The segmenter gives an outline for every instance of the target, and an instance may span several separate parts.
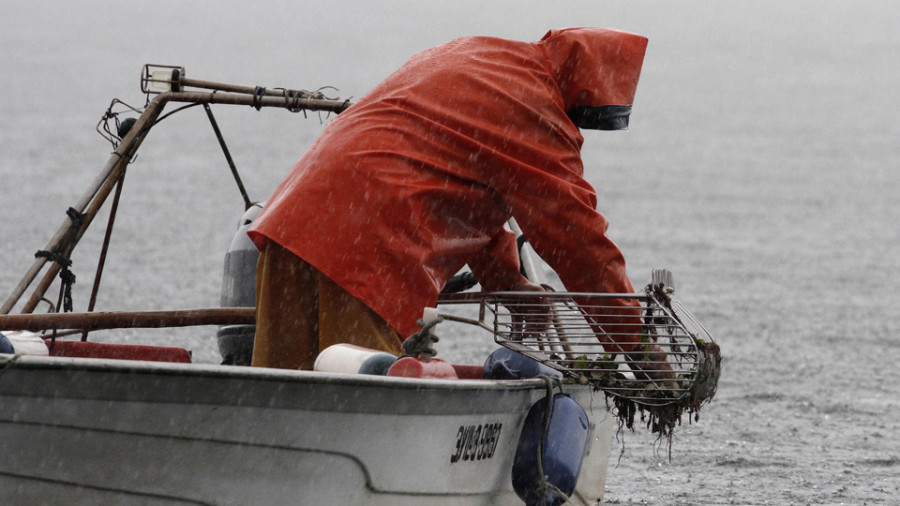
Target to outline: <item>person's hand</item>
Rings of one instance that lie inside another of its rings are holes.
[[[548,330],[551,321],[550,312],[550,304],[547,297],[537,295],[533,296],[529,295],[512,299],[507,307],[510,311],[513,324],[512,335],[520,340],[524,338],[533,339],[538,337]],[[511,288],[510,291],[521,292],[546,292],[540,285],[526,281]]]
[[[626,354],[626,361],[636,378],[645,380],[660,381],[670,380],[675,378],[674,370],[668,361],[667,355],[659,345],[647,343],[639,347],[638,351]]]

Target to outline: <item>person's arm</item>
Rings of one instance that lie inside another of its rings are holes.
[[[513,191],[502,191],[503,197],[520,227],[534,249],[557,273],[566,289],[573,292],[612,293],[634,293],[634,289],[626,273],[624,257],[619,249],[606,234],[609,222],[595,210],[596,198],[593,188],[571,168],[558,165],[544,170],[519,171],[515,186],[509,185]],[[596,322],[602,331],[598,333],[600,337],[608,336],[609,352],[629,352],[638,347],[641,327],[641,313],[636,300],[624,298],[611,301],[617,307],[606,312],[612,316]]]
[[[575,292],[634,293],[634,288],[626,273],[624,255],[606,234],[609,222],[595,210],[595,193],[581,177],[561,178],[549,176],[522,186],[527,190],[506,196],[518,223],[537,253],[556,271],[567,290]],[[665,354],[659,346],[640,342],[642,318],[638,300],[623,297],[605,302],[614,307],[604,309],[604,319],[592,318],[595,331],[609,353],[622,353],[632,369],[638,376],[653,379],[664,379],[670,377],[672,373]]]
[[[503,227],[492,239],[490,243],[476,256],[469,260],[469,266],[485,291],[544,292],[544,288],[530,281],[521,274],[520,262],[516,235]],[[508,305],[514,322],[523,326],[521,337],[529,337],[533,334],[540,334],[546,330],[550,321],[546,298],[538,296],[526,296]]]
[[[502,228],[480,252],[468,260],[469,266],[484,291],[514,291],[518,287],[530,284],[521,273],[515,234],[505,228]]]

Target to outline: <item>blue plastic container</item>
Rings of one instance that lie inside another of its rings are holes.
[[[0,354],[15,354],[15,349],[11,341],[2,333],[0,333]]]
[[[590,431],[588,418],[583,408],[567,394],[554,394],[553,399],[553,409],[544,442],[542,460],[543,472],[548,482],[568,496],[574,492],[586,450]],[[545,500],[541,501],[540,489],[542,482],[538,469],[537,451],[544,428],[547,405],[546,399],[541,399],[532,406],[526,418],[519,441],[513,465],[512,476],[513,487],[517,494],[528,506],[539,505],[549,505],[556,506],[564,503],[566,499],[554,490],[546,490]]]
[[[391,366],[398,360],[398,357],[388,353],[378,353],[364,360],[360,366],[358,373],[360,374],[377,375],[386,375]]]
[[[485,362],[483,376],[484,379],[521,379],[532,378],[542,375],[547,375],[553,377],[560,377],[561,373],[539,362],[507,348],[500,348],[489,355]]]

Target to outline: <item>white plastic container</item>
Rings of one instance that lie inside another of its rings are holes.
[[[49,350],[44,341],[38,334],[28,331],[0,331],[0,353],[22,355],[41,355],[45,356],[49,355]]]
[[[314,364],[314,371],[356,374],[385,374],[392,364],[396,361],[397,357],[389,353],[370,349],[350,344],[341,344],[331,346],[320,352]]]

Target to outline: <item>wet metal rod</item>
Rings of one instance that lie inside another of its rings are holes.
[[[0,315],[0,328],[11,330],[43,331],[49,329],[63,329],[96,330],[122,328],[162,328],[209,325],[251,325],[255,323],[255,308],[240,307],[202,309],[167,311],[62,313]]]
[[[213,114],[211,109],[208,104],[203,104],[204,109],[211,124],[218,141],[240,192],[245,204],[245,210],[249,209],[252,203],[244,186],[232,157],[222,135],[221,131]]]
[[[165,92],[158,95],[151,101],[85,193],[71,208],[82,216],[78,227],[69,216],[42,250],[61,253],[68,257],[113,189],[123,172],[134,156],[148,133],[159,117],[168,102],[245,105],[257,108],[266,107],[285,108],[291,110],[325,111],[339,113],[351,105],[348,101],[280,96],[276,93],[272,94],[220,93],[221,92]],[[9,313],[38,275],[48,260],[44,257],[38,257],[0,308],[0,315]],[[53,263],[21,312],[30,314],[41,300],[60,269],[59,263]]]

